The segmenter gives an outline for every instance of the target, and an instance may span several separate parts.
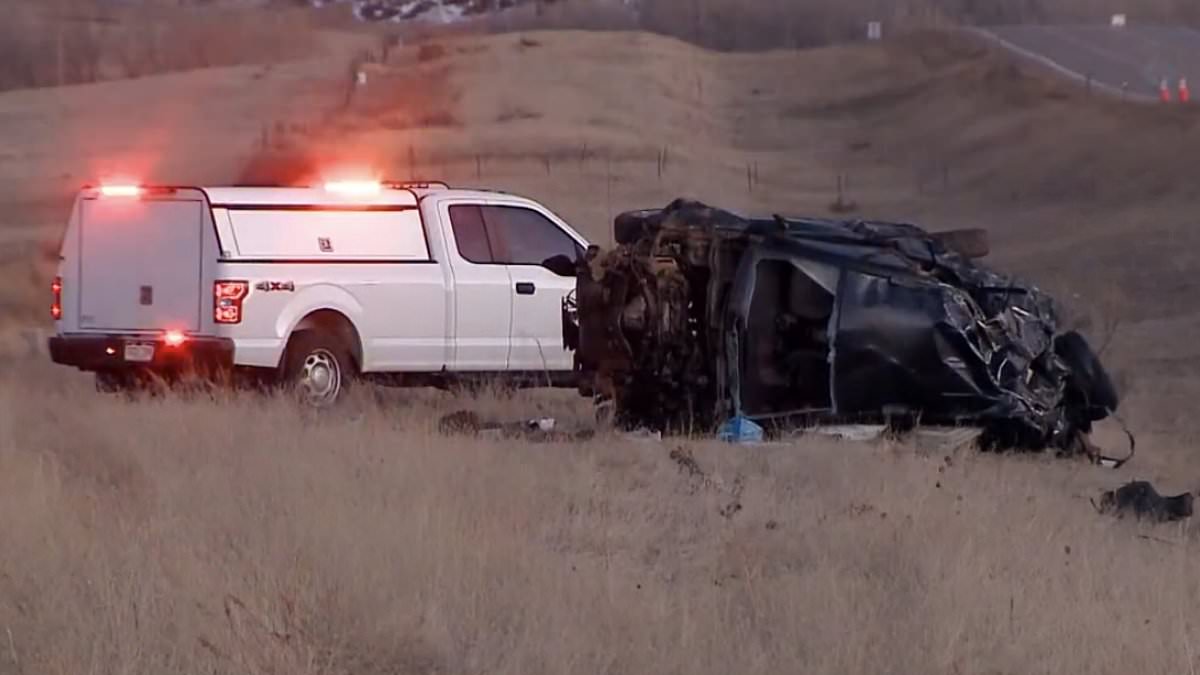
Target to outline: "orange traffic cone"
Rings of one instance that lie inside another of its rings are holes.
[[[1178,84],[1179,98],[1180,102],[1187,103],[1190,101],[1190,91],[1185,77],[1181,77]]]
[[[1160,97],[1163,103],[1171,102],[1172,96],[1167,78],[1162,78],[1160,85]]]

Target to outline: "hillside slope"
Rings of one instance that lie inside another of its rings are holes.
[[[310,166],[371,162],[397,178],[414,174],[517,190],[545,199],[600,242],[607,242],[610,216],[623,209],[662,204],[678,195],[696,196],[736,209],[799,214],[827,214],[840,180],[860,216],[915,220],[937,227],[982,226],[992,231],[997,262],[1053,290],[1089,327],[1097,344],[1112,344],[1107,356],[1132,398],[1128,411],[1142,427],[1166,432],[1187,421],[1185,408],[1151,402],[1154,389],[1185,397],[1200,366],[1200,356],[1186,336],[1200,324],[1198,231],[1190,225],[1198,194],[1188,169],[1200,144],[1200,117],[1187,109],[1123,105],[1020,67],[1005,55],[962,37],[925,32],[882,45],[746,55],[713,54],[676,41],[634,33],[604,34],[569,32],[454,40],[397,54],[329,128],[292,139],[290,162],[303,155]]]
[[[1097,343],[1112,342],[1108,358],[1133,397],[1128,411],[1144,428],[1167,432],[1188,420],[1183,410],[1151,401],[1155,389],[1184,397],[1200,365],[1200,355],[1186,336],[1199,325],[1196,229],[1190,226],[1197,193],[1188,171],[1199,142],[1198,117],[1189,110],[1128,105],[1087,97],[1071,85],[1045,78],[966,38],[925,32],[879,45],[734,55],[708,52],[674,40],[637,33],[539,32],[456,39],[394,51],[387,65],[371,64],[367,85],[347,100],[348,70],[336,60],[196,72],[63,89],[0,95],[9,140],[0,158],[0,199],[10,203],[64,199],[74,185],[115,171],[170,182],[292,179],[306,167],[372,166],[397,179],[415,175],[519,191],[543,199],[603,244],[614,213],[691,195],[737,209],[798,214],[827,213],[840,181],[861,216],[919,220],[932,226],[984,226],[994,235],[995,261],[1043,283],[1090,320]],[[10,218],[25,223],[44,218],[9,208]]]
[[[1195,192],[1187,172],[1198,120],[1190,111],[1120,107],[1023,72],[976,45],[929,33],[878,46],[723,56],[640,34],[530,33],[400,49],[347,104],[344,59],[265,69],[225,69],[58,90],[0,94],[0,386],[0,672],[508,673],[1051,672],[1188,672],[1200,634],[1194,530],[1099,517],[1088,499],[1136,475],[1172,494],[1197,487],[1191,400],[1196,393]],[[169,184],[299,177],[340,166],[516,190],[545,201],[602,244],[614,212],[688,196],[756,212],[828,213],[839,179],[861,215],[918,220],[932,226],[986,225],[994,237],[995,261],[1049,285],[1086,318],[1098,343],[1118,324],[1106,357],[1131,395],[1125,411],[1140,439],[1138,458],[1120,473],[1054,458],[1000,457],[924,444],[852,443],[812,437],[766,446],[732,446],[703,439],[636,440],[601,430],[593,442],[550,444],[443,436],[435,426],[441,414],[464,407],[512,420],[551,414],[565,426],[593,423],[586,401],[543,393],[384,391],[361,387],[346,410],[310,415],[283,399],[225,394],[131,400],[97,395],[89,378],[49,365],[36,337],[19,333],[45,314],[46,272],[30,268],[37,240],[59,236],[73,187],[114,172]]]

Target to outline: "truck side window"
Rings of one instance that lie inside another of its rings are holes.
[[[460,256],[469,262],[481,264],[488,264],[496,262],[485,226],[481,207],[477,205],[454,205],[449,207],[449,215],[454,236]]]
[[[550,220],[535,211],[526,208],[502,206],[488,206],[483,208],[489,234],[496,245],[494,250],[498,262],[519,265],[541,265],[544,261],[557,255],[564,255],[575,261],[581,249],[574,240]]]

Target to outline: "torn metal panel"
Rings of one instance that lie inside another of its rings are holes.
[[[618,423],[668,430],[709,431],[739,414],[770,428],[828,423],[889,421],[984,428],[987,446],[1072,449],[1092,423],[1115,411],[1118,401],[1104,369],[1080,334],[1059,332],[1054,302],[1035,287],[984,267],[976,261],[989,252],[985,234],[975,229],[931,234],[911,224],[817,219],[749,219],[696,202],[677,200],[663,209],[623,213],[615,222],[617,247],[608,252],[592,247],[577,268],[578,357],[584,392],[614,400]]]

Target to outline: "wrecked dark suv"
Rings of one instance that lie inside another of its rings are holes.
[[[986,237],[976,230],[930,233],[910,224],[816,219],[749,219],[695,202],[679,200],[662,209],[624,213],[614,222],[617,245],[611,252],[592,247],[576,266],[577,289],[567,341],[576,352],[581,393],[612,401],[619,425],[703,433],[738,415],[770,429],[847,422],[980,427],[988,447],[1073,450],[1084,447],[1093,423],[1113,413],[1119,403],[1110,379],[1085,339],[1077,332],[1060,332],[1055,305],[1041,290],[977,264],[987,253]]]

